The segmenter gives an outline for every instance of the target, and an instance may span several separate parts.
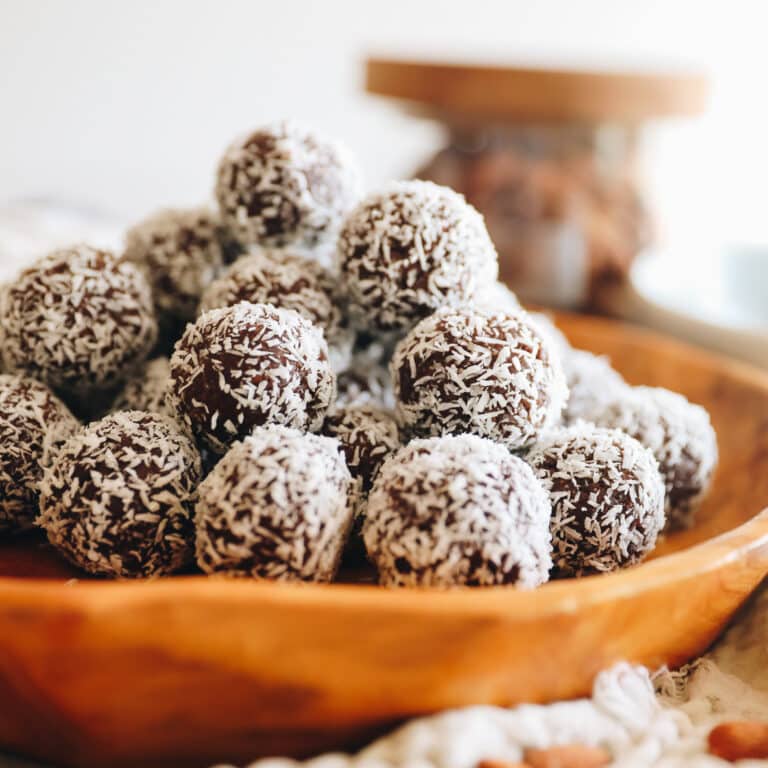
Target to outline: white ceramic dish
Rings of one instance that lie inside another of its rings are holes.
[[[768,368],[768,246],[734,246],[711,253],[703,252],[696,259],[666,252],[649,253],[638,259],[632,270],[628,287],[617,306],[624,317],[699,345]]]

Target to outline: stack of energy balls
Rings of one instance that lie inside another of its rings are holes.
[[[215,188],[216,208],[160,211],[129,230],[122,255],[78,245],[42,257],[2,291],[0,318],[4,374],[0,375],[0,531],[7,533],[40,526],[56,549],[86,573],[112,577],[152,577],[191,569],[256,578],[328,582],[337,576],[341,562],[366,555],[384,585],[441,586],[506,584],[531,589],[551,578],[610,571],[642,561],[666,529],[689,525],[717,463],[716,439],[705,410],[668,391],[627,385],[606,360],[573,348],[545,316],[527,313],[497,280],[497,255],[481,216],[454,191],[422,181],[397,182],[360,199],[356,166],[341,148],[291,123],[265,127],[235,142],[221,159]]]

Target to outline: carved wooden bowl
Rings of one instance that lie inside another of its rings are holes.
[[[768,571],[768,566],[768,476],[768,374],[617,323],[589,318],[563,317],[561,324],[574,345],[610,355],[616,367],[632,382],[669,387],[708,407],[718,434],[722,464],[695,529],[666,537],[650,561],[620,573],[552,583],[529,593],[506,588],[392,591],[369,585],[294,586],[186,576],[145,583],[67,582],[74,574],[38,539],[14,539],[0,545],[0,747],[67,766],[204,766],[223,761],[244,762],[265,754],[305,754],[324,749],[350,747],[403,719],[465,704],[560,700],[586,694],[597,671],[622,658],[652,666],[679,664],[706,648]]]

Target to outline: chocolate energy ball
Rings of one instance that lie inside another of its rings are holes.
[[[654,455],[636,440],[617,430],[599,428],[583,422],[576,426],[551,433],[531,450],[528,460],[550,496],[552,507],[551,528],[555,571],[560,575],[583,575],[610,571],[639,562],[653,549],[664,526],[664,486]]]
[[[329,347],[330,358],[335,370],[342,370],[349,365],[355,334],[347,325],[345,316],[335,296],[336,282],[333,276],[318,263],[300,255],[278,250],[258,250],[234,263],[220,278],[210,285],[203,295],[200,307],[201,313],[211,309],[229,306],[245,301],[257,304],[268,304],[296,311],[322,329]]]
[[[528,465],[499,444],[472,434],[413,441],[386,460],[377,477],[368,499],[363,534],[368,555],[378,570],[380,583],[390,586],[472,586],[509,584],[524,588],[534,587],[546,582],[551,565],[549,521],[551,509],[547,495]]]
[[[593,420],[597,425],[620,429],[638,440],[653,452],[665,482],[667,527],[671,529],[687,528],[692,524],[696,509],[708,490],[718,461],[717,439],[707,411],[700,406],[691,403],[681,395],[662,388],[644,387],[633,387],[627,389],[612,402],[593,414]]]
[[[49,541],[74,564],[91,574],[125,578],[154,576],[173,573],[192,561],[194,535],[193,512],[201,475],[200,457],[192,441],[171,420],[159,415],[136,411],[114,413],[82,429],[68,440],[57,454],[55,463],[45,472],[41,485],[39,525],[46,531]]]
[[[199,440],[216,453],[223,454],[232,443],[250,434],[254,427],[272,423],[318,432],[336,395],[336,379],[328,358],[328,350],[322,331],[295,311],[266,305],[243,302],[233,306],[209,311],[188,327],[173,354],[167,395],[169,406],[188,425]]]
[[[353,482],[336,440],[273,425],[255,429],[251,435],[232,447],[202,484],[196,513],[198,566],[207,573],[222,573],[266,579],[327,582],[334,578],[352,522],[353,508]]]
[[[472,300],[496,280],[498,269],[497,255],[480,214],[458,194],[448,188],[421,181],[407,181],[392,184],[379,193],[369,196],[346,218],[339,237],[337,257],[341,279],[350,304],[350,311],[359,327],[375,331],[407,331],[420,320],[441,307],[457,305]]]
[[[223,221],[235,238],[245,245],[279,246],[284,245],[314,246],[334,240],[341,220],[357,199],[359,184],[357,168],[344,149],[294,124],[284,122],[261,128],[233,143],[220,161],[215,190]]]
[[[503,443],[511,450],[523,449],[536,440],[543,431],[558,421],[568,393],[561,364],[556,352],[524,314],[488,313],[472,307],[440,310],[417,325],[398,346],[390,366],[397,404],[396,411],[399,422],[407,434],[418,437],[451,434],[471,433]]]
[[[156,341],[157,327],[150,289],[144,277],[135,265],[120,261],[112,254],[81,245],[55,252],[39,260],[23,272],[2,295],[0,322],[3,328],[3,356],[10,371],[26,372],[65,394],[84,396],[116,386],[144,361]]]
[[[145,411],[158,414],[171,415],[166,403],[166,393],[170,376],[170,360],[165,357],[158,357],[145,364],[141,372],[128,380],[112,406],[112,411],[127,410]]]
[[[364,405],[335,408],[325,420],[322,433],[338,440],[344,453],[347,464],[353,477],[360,480],[362,493],[370,491],[375,475],[384,459],[401,446],[399,431],[396,423],[390,414],[383,410]]]
[[[217,277],[224,265],[224,252],[221,240],[221,226],[217,216],[206,208],[170,209],[157,212],[127,231],[124,258],[138,265],[144,272],[152,287],[154,300],[159,313],[185,321],[194,319],[201,296],[206,287]]]
[[[604,356],[598,356],[583,350],[572,349],[562,358],[569,390],[569,396],[563,416],[564,420],[567,424],[572,424],[580,420],[590,421],[594,413],[620,396],[628,386],[619,373],[613,369],[608,358]]]
[[[63,402],[56,397],[46,385],[26,376],[0,374],[0,533],[31,528],[38,513],[38,486],[44,470],[61,444],[81,426]]]

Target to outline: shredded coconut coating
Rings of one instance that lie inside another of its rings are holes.
[[[376,331],[405,331],[439,308],[467,303],[496,280],[498,269],[497,255],[481,215],[458,194],[451,189],[423,181],[406,181],[391,184],[381,192],[368,197],[347,217],[340,233],[337,256],[341,280],[347,294],[353,319],[360,327]]]
[[[168,410],[165,397],[170,376],[170,360],[165,357],[158,357],[147,363],[139,374],[128,380],[112,406],[112,411],[127,410],[134,410],[173,416]]]
[[[499,444],[472,434],[413,441],[386,460],[380,470],[368,499],[363,534],[368,555],[378,570],[380,582],[388,586],[479,586],[508,584],[523,588],[535,587],[547,581],[551,563],[551,548],[549,527],[550,505],[546,493],[528,465]]]
[[[360,333],[357,337],[350,366],[338,376],[338,390],[337,407],[343,407],[357,405],[369,405],[388,411],[395,411],[395,402],[392,381],[389,370],[389,364],[398,338],[390,335],[378,335],[372,336],[366,333]]]
[[[494,281],[482,287],[474,301],[475,305],[480,309],[486,311],[500,311],[510,313],[518,312],[524,310],[514,292],[505,284],[499,281]]]
[[[390,366],[397,404],[396,413],[400,424],[408,435],[423,437],[467,432],[501,442],[511,450],[523,449],[559,420],[568,394],[564,373],[556,352],[523,313],[512,314],[483,312],[473,306],[457,309],[442,309],[423,321],[398,345]]]
[[[295,310],[322,329],[329,347],[331,362],[335,370],[342,370],[349,365],[355,334],[348,326],[340,301],[335,300],[336,279],[316,261],[287,251],[259,249],[237,261],[204,292],[200,307],[200,313],[213,309],[230,306],[243,301]]]
[[[541,312],[529,312],[527,316],[532,324],[536,327],[540,334],[546,338],[552,348],[556,350],[558,354],[563,362],[572,349],[567,339],[563,333],[556,325],[552,318],[548,314]]]
[[[344,148],[292,123],[284,122],[261,128],[233,143],[227,150],[219,164],[215,191],[223,221],[237,240],[246,245],[278,246],[292,244],[310,247],[332,241],[336,236],[342,218],[354,204],[359,194],[359,177],[356,166]]]
[[[387,456],[398,449],[401,445],[398,427],[391,415],[383,410],[366,405],[335,408],[326,419],[323,428],[323,434],[338,439],[344,453],[347,465],[353,477],[360,480],[363,493],[368,493],[372,486],[374,478],[381,464]]]
[[[63,402],[56,397],[46,385],[26,376],[0,374],[0,533],[31,528],[38,513],[38,488],[44,469],[65,440],[80,427],[79,423]]]
[[[338,376],[338,389],[337,406],[344,407],[368,405],[390,411],[395,411],[395,401],[391,378],[388,368],[382,365],[375,364],[365,367],[357,364],[353,357],[352,365]]]
[[[328,358],[328,350],[322,331],[295,311],[267,305],[243,302],[230,307],[211,310],[189,325],[173,354],[167,395],[169,407],[189,426],[198,439],[216,453],[223,454],[232,443],[245,437],[256,427],[271,423],[318,432],[336,396],[336,379]]]
[[[570,394],[563,415],[566,424],[573,424],[580,420],[590,421],[594,413],[620,396],[628,386],[620,374],[613,369],[608,358],[604,356],[598,356],[583,350],[571,349],[562,359]]]
[[[81,244],[46,255],[24,271],[2,295],[0,322],[3,328],[3,356],[8,370],[27,373],[66,393],[84,395],[116,386],[144,361],[156,341],[157,329],[150,289],[142,274],[133,264],[121,262],[111,254]]]
[[[717,439],[707,411],[699,405],[692,404],[683,396],[665,389],[641,386],[628,388],[615,400],[593,415],[593,421],[598,425],[620,429],[638,440],[653,452],[665,481],[667,526],[671,529],[687,528],[693,523],[696,510],[709,489],[718,461]]]
[[[82,429],[68,440],[57,454],[55,464],[45,471],[41,486],[39,525],[46,531],[49,541],[74,564],[92,574],[123,578],[148,577],[173,573],[192,561],[194,535],[193,512],[201,475],[200,457],[192,441],[171,420],[159,415],[135,411],[114,413]]]
[[[554,567],[559,575],[576,576],[607,572],[639,562],[653,549],[665,523],[664,502],[664,486],[654,455],[636,440],[617,430],[600,428],[584,422],[552,433],[531,450],[528,460],[550,496],[552,507],[551,529]]]
[[[159,211],[127,231],[124,258],[138,265],[144,272],[152,288],[155,303],[159,312],[187,321],[194,319],[202,293],[221,271],[225,262],[220,221],[213,211],[203,207],[191,209],[170,209]]]
[[[276,580],[329,582],[335,576],[352,523],[354,493],[353,482],[336,440],[274,425],[255,429],[252,435],[232,447],[202,484],[196,514],[198,566],[205,572]]]

